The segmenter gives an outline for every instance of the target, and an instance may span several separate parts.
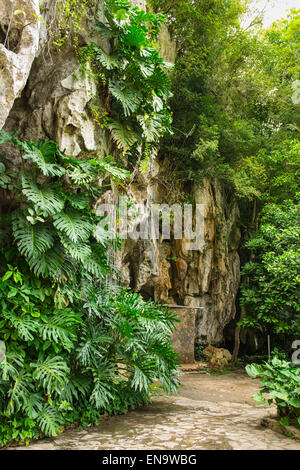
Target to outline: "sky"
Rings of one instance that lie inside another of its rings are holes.
[[[255,4],[259,9],[263,9],[265,7],[264,27],[267,27],[275,21],[283,17],[286,17],[288,12],[291,8],[300,9],[300,0],[256,0]]]

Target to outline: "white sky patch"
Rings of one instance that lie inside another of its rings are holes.
[[[286,18],[291,8],[298,10],[300,9],[300,0],[254,0],[252,6],[251,5],[252,14],[248,16],[247,20],[245,22],[245,27],[249,22],[249,17],[251,19],[255,18],[257,11],[264,11],[263,27],[266,28],[270,26],[273,22],[278,20],[282,18]]]

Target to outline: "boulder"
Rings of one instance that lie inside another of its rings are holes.
[[[203,350],[203,354],[207,359],[209,367],[213,369],[223,368],[227,366],[232,357],[230,352],[226,349],[222,348],[217,348],[211,345],[210,345]]]

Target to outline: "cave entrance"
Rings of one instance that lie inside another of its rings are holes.
[[[177,353],[182,364],[190,364],[195,363],[194,346],[195,342],[196,316],[196,310],[203,309],[203,307],[193,307],[180,305],[176,305],[164,304],[177,313],[180,323],[176,323],[176,328],[173,333],[171,341],[174,348]]]

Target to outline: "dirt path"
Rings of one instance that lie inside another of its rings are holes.
[[[258,382],[249,378],[246,374],[239,372],[215,376],[191,372],[183,374],[181,378],[182,386],[178,395],[170,397],[155,397],[152,404],[131,412],[126,415],[103,419],[98,426],[84,430],[73,430],[67,431],[58,437],[45,439],[30,445],[27,449],[72,449],[126,449],[208,449],[212,450],[235,449],[290,449],[300,449],[300,443],[294,441],[269,429],[261,428],[260,419],[271,412],[269,408],[254,405],[251,396],[258,391]]]

